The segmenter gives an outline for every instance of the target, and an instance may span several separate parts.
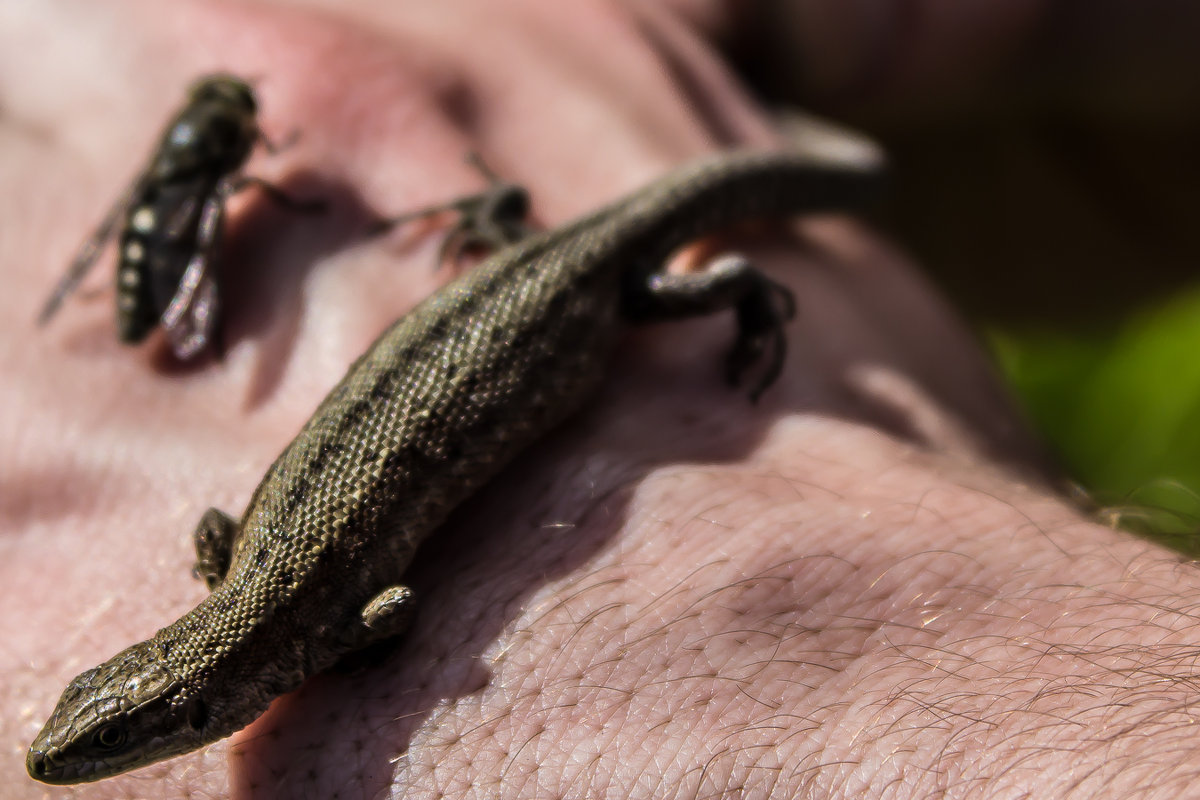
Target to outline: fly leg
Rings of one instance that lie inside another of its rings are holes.
[[[301,135],[299,129],[294,129],[281,141],[278,142],[272,141],[260,128],[257,133],[257,141],[261,142],[268,154],[275,155],[295,145],[299,140]]]
[[[298,213],[321,213],[327,210],[329,204],[319,199],[300,200],[293,197],[278,187],[263,179],[253,176],[239,175],[222,182],[217,191],[224,193],[227,198],[249,186],[254,186],[260,189],[274,202],[282,208]],[[300,138],[300,130],[294,130],[279,142],[273,142],[259,128],[256,137],[270,155],[275,155],[293,146]]]
[[[227,181],[217,190],[226,198],[251,186],[258,188],[273,202],[283,209],[297,213],[322,213],[327,210],[328,204],[322,199],[297,199],[273,184],[259,177],[241,175]]]

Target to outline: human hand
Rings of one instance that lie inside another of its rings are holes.
[[[529,452],[433,537],[411,573],[421,601],[415,629],[385,657],[313,679],[229,743],[76,791],[79,796],[421,794],[690,796],[721,792],[787,796],[1029,792],[1123,797],[1188,781],[1192,568],[1161,548],[1090,524],[1044,484],[1045,465],[966,331],[905,260],[859,223],[830,217],[802,221],[791,238],[742,238],[736,244],[795,291],[799,306],[785,376],[755,407],[720,382],[718,364],[732,328],[719,318],[632,331],[600,396],[565,427]],[[761,113],[663,7],[635,14],[607,4],[463,3],[307,7],[212,3],[41,4],[0,10],[6,291],[0,300],[4,381],[3,598],[5,784],[14,798],[46,791],[24,777],[23,752],[68,678],[174,619],[204,595],[189,578],[191,526],[209,504],[240,511],[262,472],[356,355],[389,322],[448,277],[430,268],[436,240],[418,248],[402,233],[369,242],[356,238],[366,213],[398,213],[478,188],[461,155],[476,149],[507,178],[529,185],[540,221],[557,224],[718,145],[773,143]],[[329,189],[335,206],[327,218],[297,220],[245,196],[231,206],[226,268],[231,346],[225,360],[180,372],[152,345],[132,351],[114,342],[109,291],[73,302],[45,332],[32,330],[33,315],[88,226],[136,167],[190,79],[220,68],[256,78],[269,133],[303,132],[294,148],[252,161],[254,175]]]

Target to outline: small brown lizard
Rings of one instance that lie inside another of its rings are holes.
[[[856,207],[873,194],[883,158],[873,145],[835,138],[808,149],[783,153],[730,153],[693,163],[579,220],[520,240],[435,294],[391,326],[353,365],[267,472],[239,523],[214,509],[205,514],[196,533],[201,566],[214,590],[176,622],[71,681],[27,755],[29,775],[48,784],[92,781],[199,748],[247,726],[276,698],[356,649],[402,631],[411,613],[411,592],[400,582],[417,546],[460,504],[522,450],[580,406],[602,377],[607,356],[625,323],[692,316],[733,309],[738,331],[725,366],[731,382],[762,361],[751,395],[756,396],[780,374],[786,346],[784,326],[792,311],[791,294],[738,257],[720,259],[704,272],[665,275],[661,267],[675,249],[741,220]]]

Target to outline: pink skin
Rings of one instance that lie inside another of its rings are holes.
[[[1192,777],[1199,740],[1191,714],[1200,575],[1169,551],[1089,523],[1042,482],[1049,473],[966,330],[905,259],[861,223],[834,217],[802,221],[791,235],[744,234],[737,246],[795,290],[799,307],[786,374],[757,407],[719,382],[717,363],[731,333],[729,319],[706,319],[630,333],[600,398],[521,460],[438,534],[413,577],[422,604],[414,630],[399,646],[307,684],[230,742],[80,790],[45,789],[25,777],[23,753],[69,678],[176,618],[205,594],[189,576],[191,527],[209,504],[239,513],[262,472],[352,360],[390,320],[450,277],[432,270],[433,229],[360,239],[369,212],[397,213],[479,188],[462,155],[475,148],[503,175],[530,187],[540,222],[562,222],[722,143],[770,144],[767,122],[686,18],[715,36],[735,15],[705,0],[647,5],[641,16],[604,2],[330,3],[331,10],[225,2],[0,4],[0,252],[6,284],[1,296],[0,591],[2,655],[0,782],[6,797],[374,796],[391,786],[408,797],[918,796],[1176,796]],[[227,357],[184,370],[168,364],[161,339],[137,350],[115,342],[108,259],[45,331],[31,326],[37,309],[80,240],[135,168],[193,77],[218,68],[257,79],[264,128],[276,142],[298,129],[299,142],[277,155],[256,154],[251,173],[333,198],[331,214],[298,220],[248,192],[232,204],[226,242]],[[898,53],[916,53],[870,91],[896,101],[917,87],[948,90],[933,67],[963,57],[948,30],[998,31],[967,65],[981,72],[1029,33],[1038,3],[994,4],[1009,24],[990,28],[928,2]],[[818,87],[825,96],[870,84],[843,53]],[[804,31],[834,30],[861,50],[862,30],[817,13]]]

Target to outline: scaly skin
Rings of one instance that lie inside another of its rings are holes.
[[[399,582],[419,542],[514,456],[576,409],[596,386],[624,321],[690,316],[732,307],[738,314],[739,334],[729,361],[731,379],[765,356],[757,392],[771,382],[783,361],[783,323],[791,311],[788,293],[742,262],[723,261],[716,271],[664,278],[657,273],[672,250],[743,219],[855,207],[872,194],[882,160],[873,146],[833,138],[805,152],[728,154],[687,166],[585,218],[514,244],[433,296],[391,326],[355,364],[268,471],[239,525],[208,515],[200,530],[218,540],[223,524],[235,534],[228,573],[216,568],[214,592],[181,619],[72,681],[30,750],[26,765],[34,779],[56,784],[95,780],[189,751],[238,731],[259,716],[271,701],[355,649],[404,629],[409,597]]]

